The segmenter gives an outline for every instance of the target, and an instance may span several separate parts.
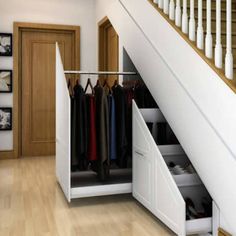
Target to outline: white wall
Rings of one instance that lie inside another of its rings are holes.
[[[13,32],[13,21],[40,23],[64,24],[81,26],[81,69],[86,70],[92,70],[96,69],[96,35],[95,26],[96,28],[95,19],[95,0],[39,0],[41,1],[33,0],[12,0],[4,1],[0,0],[0,32]],[[0,150],[11,150],[13,146],[13,136],[11,131],[7,132],[0,132]],[[12,106],[13,102],[13,94],[0,94],[0,106]],[[13,69],[13,62],[12,58],[8,58],[0,57],[0,69]]]

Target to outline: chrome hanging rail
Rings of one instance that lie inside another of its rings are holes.
[[[122,72],[106,71],[64,71],[65,74],[73,74],[88,75],[127,75],[134,76],[139,74],[135,72]]]

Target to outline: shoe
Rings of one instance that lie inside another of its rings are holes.
[[[185,169],[188,173],[192,174],[196,173],[196,171],[192,165],[193,164],[189,164]]]
[[[186,198],[185,200],[186,204],[186,218],[187,220],[200,218],[199,213],[196,211],[195,206],[193,202],[190,198]]]
[[[203,197],[202,200],[202,206],[204,210],[204,215],[205,213],[206,217],[211,217],[212,215],[212,202],[210,198],[208,197]]]
[[[175,165],[175,164],[174,162],[170,162],[168,165],[171,172],[175,175],[180,175],[188,173],[186,172],[188,171],[184,170],[184,168],[179,165]]]

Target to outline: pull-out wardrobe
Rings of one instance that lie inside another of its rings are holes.
[[[123,73],[121,72],[96,72],[68,71],[64,72],[60,58],[59,52],[57,49],[57,68],[56,91],[56,171],[58,180],[69,202],[75,198],[97,196],[130,193],[132,192],[132,170],[128,168],[118,168],[110,169],[109,179],[105,181],[102,181],[97,178],[97,173],[91,170],[79,171],[71,171],[71,153],[72,155],[71,144],[72,139],[71,136],[72,132],[71,127],[71,115],[72,109],[71,104],[71,100],[66,79],[65,74],[69,74],[108,75],[130,75],[128,76],[136,75],[136,73],[128,72]]]
[[[58,181],[68,201],[75,198],[99,196],[128,193],[132,193],[135,198],[178,235],[182,236],[196,234],[209,234],[214,231],[215,219],[210,206],[203,205],[205,198],[209,199],[211,205],[212,200],[197,173],[185,173],[176,175],[171,172],[169,164],[173,163],[184,166],[191,164],[183,149],[175,138],[169,138],[169,131],[165,138],[163,135],[164,129],[155,125],[167,123],[160,109],[139,109],[133,100],[133,118],[132,122],[133,130],[133,139],[132,170],[128,169],[112,169],[109,181],[103,182],[97,180],[96,173],[91,171],[81,172],[71,172],[71,102],[65,75],[58,51],[57,49],[57,58],[56,113],[56,172]],[[188,215],[188,209],[195,208],[200,213],[196,218],[192,218],[192,215]],[[191,199],[191,207],[187,204],[186,199]],[[150,129],[150,123],[152,123],[152,127]],[[128,178],[132,174],[132,179]],[[217,208],[215,204],[213,209]]]

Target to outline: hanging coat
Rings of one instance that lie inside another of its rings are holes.
[[[99,179],[102,180],[106,180],[109,176],[109,118],[108,103],[106,94],[104,88],[98,85],[93,89],[95,90],[96,112],[96,121],[97,143],[97,151],[98,157],[96,170],[98,174]]]
[[[110,93],[108,96],[109,115],[109,159],[112,160],[116,160],[117,158],[116,141],[116,117],[115,106],[115,102],[114,98]]]
[[[96,127],[96,114],[95,97],[92,95],[86,95],[87,113],[88,123],[87,127],[88,137],[88,151],[87,155],[88,161],[95,161],[98,159],[97,152],[97,146]]]
[[[116,129],[117,157],[117,163],[120,168],[126,168],[127,166],[127,150],[128,146],[126,128],[126,101],[124,89],[119,85],[116,86],[112,88],[115,101],[115,105],[116,111],[115,109],[116,115]]]
[[[87,168],[87,160],[86,156],[87,152],[87,131],[86,126],[87,128],[86,105],[85,96],[84,91],[81,85],[75,85],[74,90],[74,97],[72,100],[72,117],[71,121],[72,125],[71,135],[72,143],[71,141],[72,147],[71,146],[72,153],[71,157],[72,167],[73,169],[77,167],[80,170],[86,170]]]
[[[126,131],[127,135],[128,148],[127,152],[129,160],[128,167],[132,166],[132,101],[134,98],[134,89],[132,88],[124,88],[126,99]]]

